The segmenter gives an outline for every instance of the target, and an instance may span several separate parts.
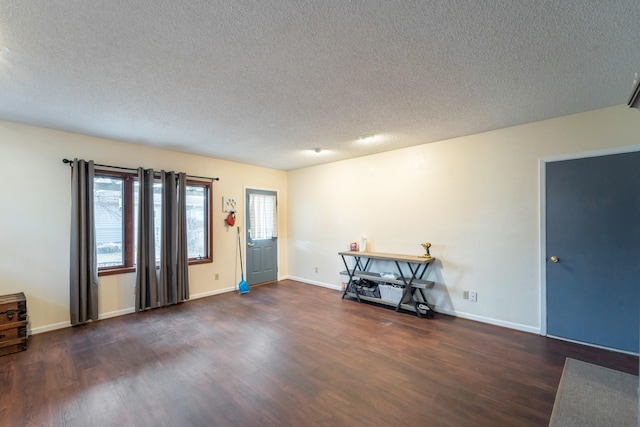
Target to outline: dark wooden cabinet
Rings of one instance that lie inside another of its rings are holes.
[[[27,302],[24,293],[17,293],[8,295],[0,296],[0,356],[2,356],[17,352],[26,350],[28,342],[28,329]]]

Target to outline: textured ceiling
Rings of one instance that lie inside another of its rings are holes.
[[[175,0],[0,0],[0,119],[125,141],[286,170],[446,139],[625,103],[631,92],[635,72],[640,70],[640,4],[637,0],[603,1],[518,1],[508,0],[444,1],[194,0],[186,2]],[[324,150],[318,155],[311,150],[317,146]],[[375,133],[379,138],[358,139]]]

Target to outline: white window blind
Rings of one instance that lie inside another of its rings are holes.
[[[277,200],[275,195],[249,194],[249,204],[251,231],[251,238],[254,240],[260,240],[269,239],[277,237]]]

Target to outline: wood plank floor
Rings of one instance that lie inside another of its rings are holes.
[[[434,319],[419,319],[412,315],[340,298],[339,292],[288,280],[253,288],[248,295],[232,293],[191,301],[174,307],[105,320],[87,326],[34,335],[27,351],[0,358],[0,426],[249,426],[547,426],[566,356],[631,373],[638,374],[638,358],[438,314]]]

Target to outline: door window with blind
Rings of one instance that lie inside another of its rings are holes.
[[[275,195],[250,193],[249,196],[250,231],[252,240],[259,240],[272,239],[278,237],[277,222],[277,199]]]

